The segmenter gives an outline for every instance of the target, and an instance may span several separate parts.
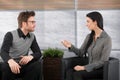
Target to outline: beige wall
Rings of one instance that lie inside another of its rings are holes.
[[[120,0],[78,0],[78,8],[81,9],[120,9]]]
[[[74,7],[74,0],[0,0],[0,9],[11,9],[9,10],[14,9],[37,9],[38,11],[38,9],[42,10],[46,10],[51,9],[49,10],[54,9],[73,9]]]
[[[120,9],[120,0],[0,0],[0,10],[14,10],[27,9],[42,10],[47,10],[62,9],[74,9],[74,2],[77,1],[78,1],[78,9]]]

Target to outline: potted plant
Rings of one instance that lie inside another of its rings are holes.
[[[62,78],[62,59],[64,52],[61,50],[57,48],[49,48],[45,50],[43,50],[43,76],[44,80],[61,80]]]

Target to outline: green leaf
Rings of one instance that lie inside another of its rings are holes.
[[[64,53],[63,51],[57,48],[49,48],[44,50],[43,51],[43,57],[63,57]]]

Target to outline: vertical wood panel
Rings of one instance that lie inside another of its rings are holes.
[[[78,9],[120,9],[120,0],[78,0]]]
[[[3,10],[8,9],[8,10],[23,9],[27,9],[42,10],[50,10],[65,9],[72,9],[76,8],[74,6],[74,2],[75,0],[0,0],[0,7],[1,11],[3,8]],[[78,1],[78,9],[120,9],[120,0],[77,0],[75,1]]]
[[[46,10],[61,9],[74,9],[74,0],[0,0],[0,9],[39,9]]]

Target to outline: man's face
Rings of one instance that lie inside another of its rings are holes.
[[[36,24],[36,22],[34,18],[34,16],[30,16],[32,17],[28,18],[28,21],[26,23],[25,30],[27,30],[29,32],[33,32],[35,28]]]

